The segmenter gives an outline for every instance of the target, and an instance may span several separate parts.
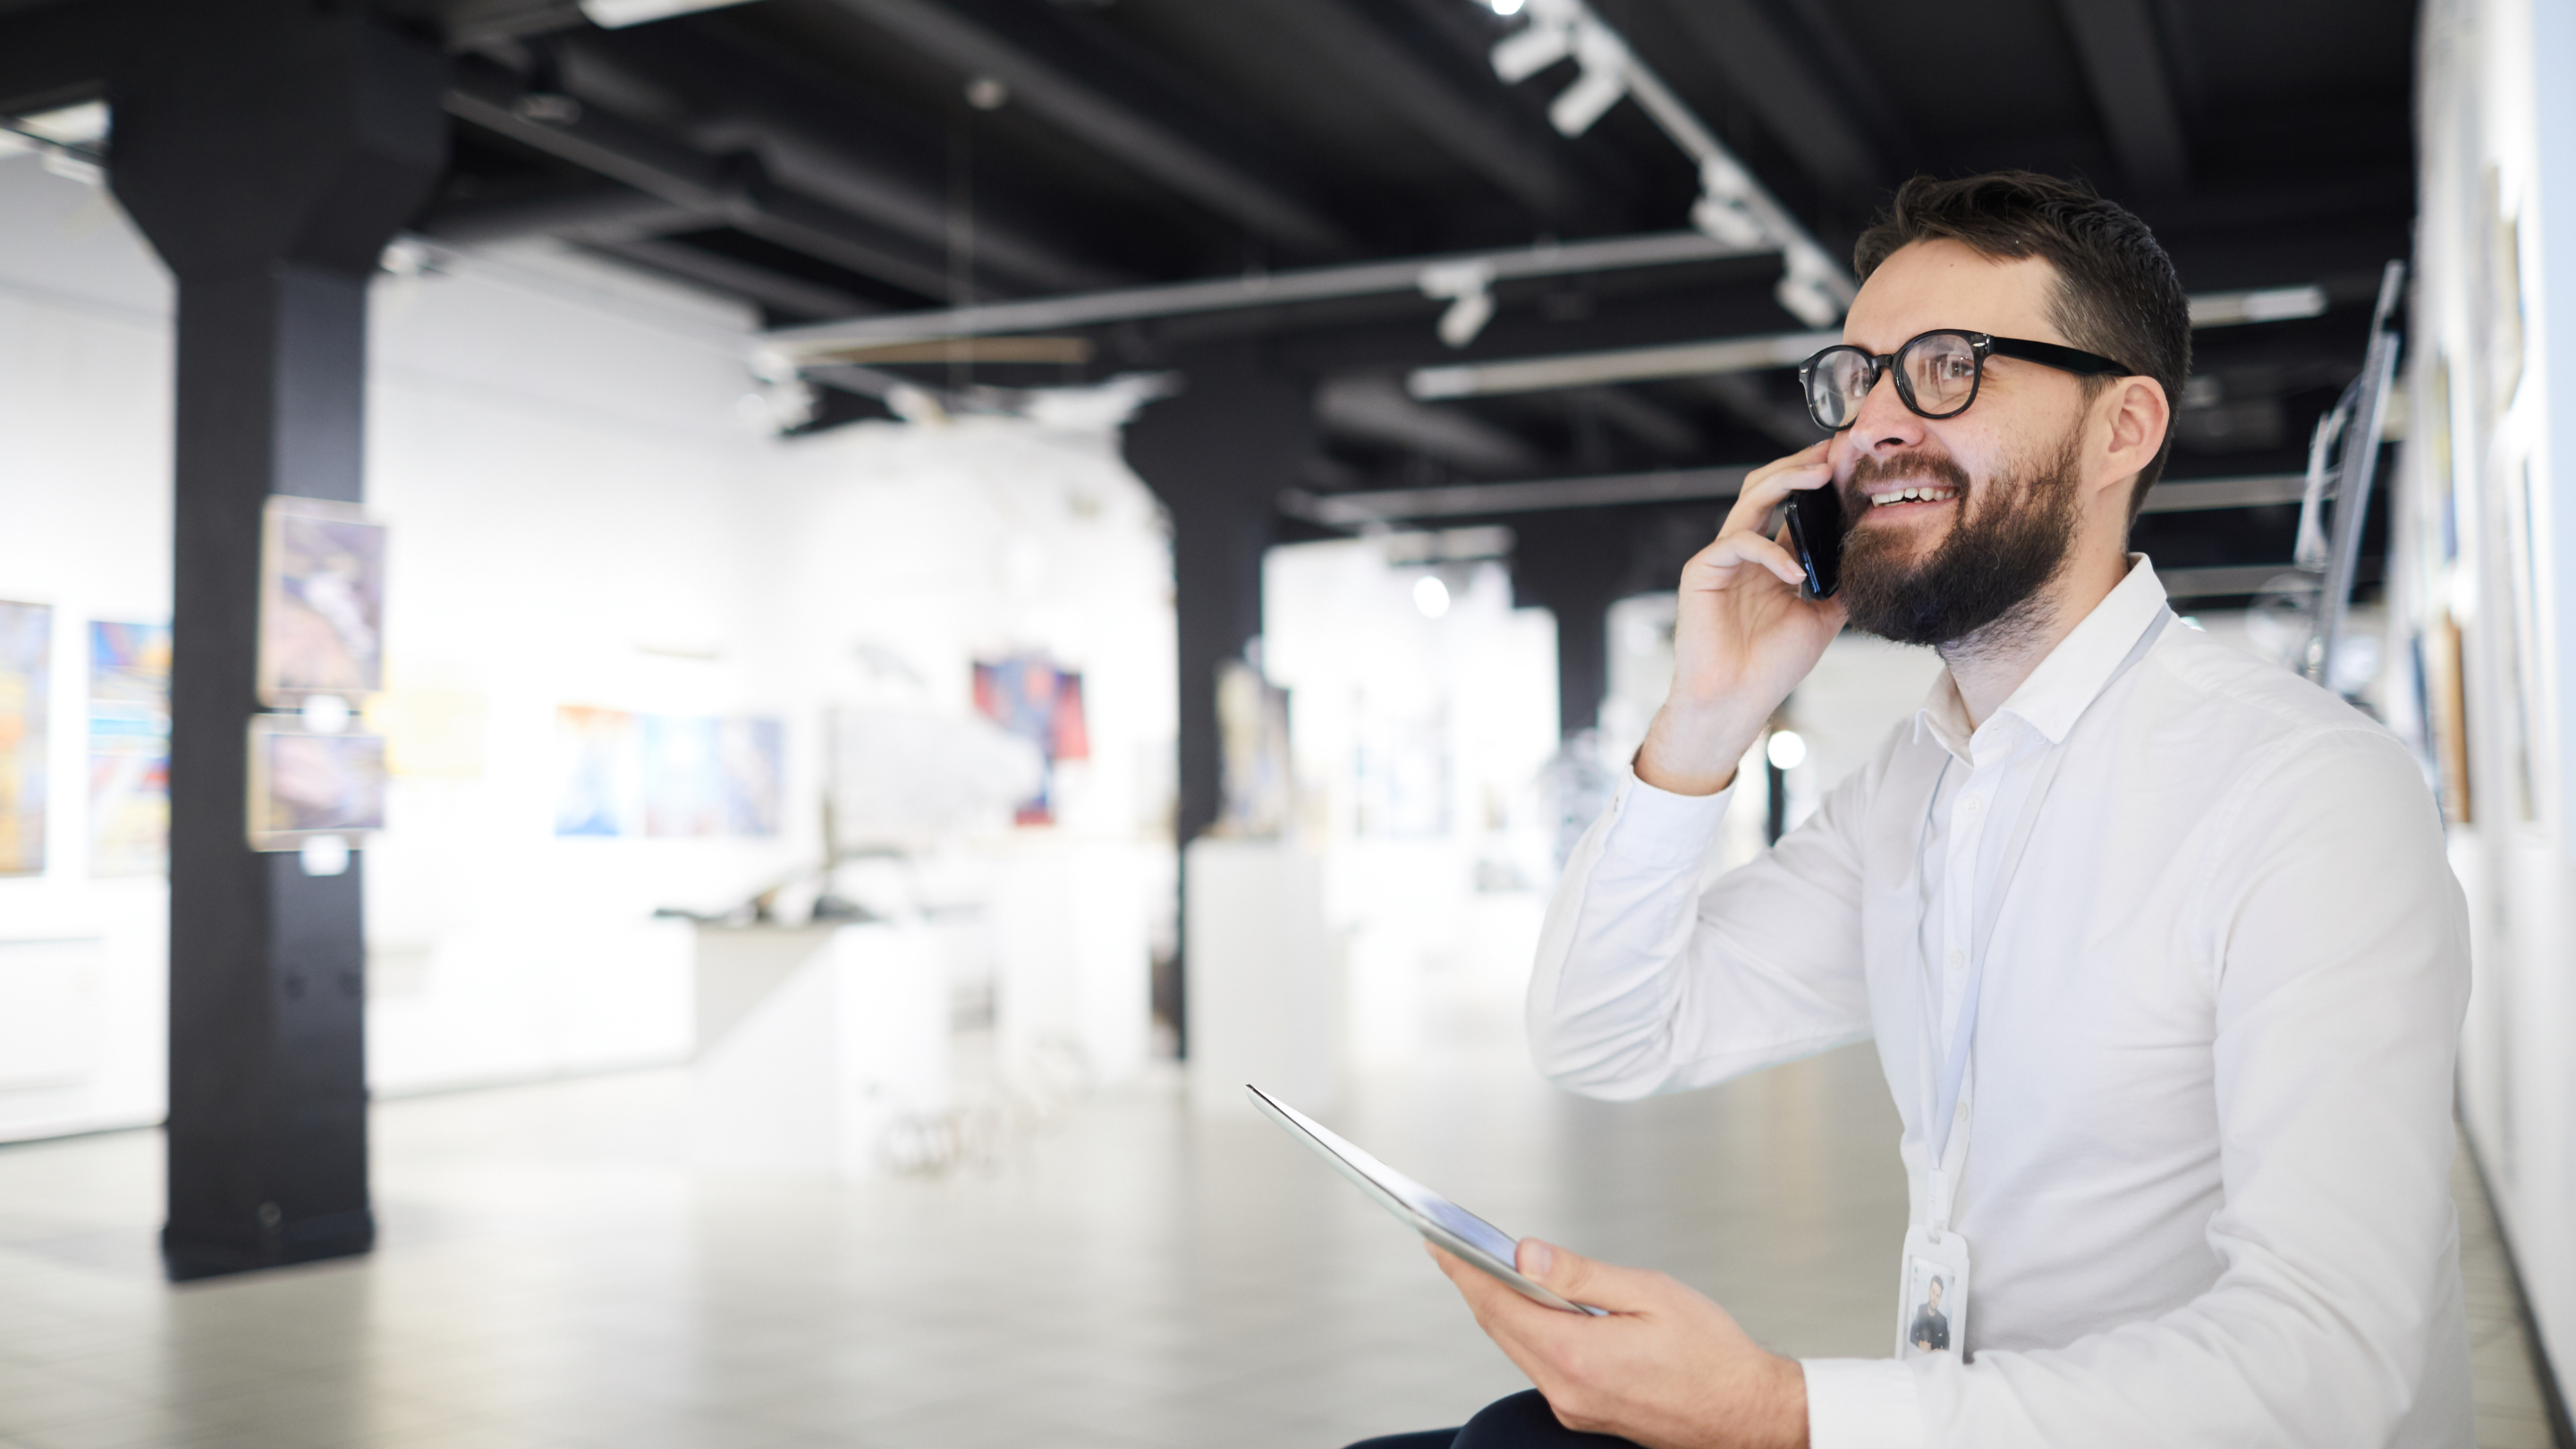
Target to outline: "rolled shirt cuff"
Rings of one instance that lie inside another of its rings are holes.
[[[1904,1363],[1894,1359],[1810,1359],[1800,1361],[1805,1379],[1810,1449],[1919,1449],[1928,1441],[1915,1373]]]
[[[1683,796],[1654,787],[1629,773],[1621,780],[1613,806],[1616,817],[1604,845],[1635,864],[1663,868],[1693,868],[1701,861],[1731,801],[1734,785],[1709,796]]]

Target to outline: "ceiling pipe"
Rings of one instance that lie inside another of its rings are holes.
[[[1429,283],[1472,267],[1491,282],[1732,259],[1766,252],[1683,231],[1516,249],[1294,270],[1221,279],[987,304],[968,308],[897,313],[851,321],[779,329],[766,335],[764,344],[798,356],[818,356],[849,348],[897,342],[1039,331],[1212,312],[1425,291]]]
[[[1579,76],[1551,107],[1551,120],[1567,136],[1582,134],[1623,97],[1632,98],[1698,168],[1703,192],[1691,212],[1692,224],[1719,240],[1781,252],[1787,265],[1774,296],[1787,311],[1811,327],[1824,328],[1838,318],[1856,295],[1858,283],[1754,177],[1625,41],[1582,0],[1528,0],[1529,24],[1496,44],[1490,60],[1505,84],[1516,84],[1570,58],[1577,64]]]

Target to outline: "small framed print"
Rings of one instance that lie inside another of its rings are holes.
[[[291,851],[317,836],[352,836],[383,829],[386,791],[385,742],[383,736],[359,733],[320,733],[307,730],[292,716],[259,716],[250,723],[249,838],[255,851]]]
[[[386,529],[349,504],[280,495],[268,499],[264,528],[257,688],[261,700],[273,709],[294,709],[312,695],[337,695],[355,704],[382,688],[382,639]]]

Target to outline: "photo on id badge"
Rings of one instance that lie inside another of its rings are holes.
[[[1907,1277],[1906,1303],[1911,1307],[1904,1345],[1908,1356],[1952,1352],[1954,1344],[1953,1316],[1957,1307],[1956,1274],[1951,1266],[1911,1255],[1906,1259]]]

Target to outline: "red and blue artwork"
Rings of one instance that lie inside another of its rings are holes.
[[[1080,673],[1062,670],[1042,655],[1020,655],[994,662],[977,662],[972,669],[975,709],[1010,733],[1029,741],[1038,748],[1046,766],[1037,795],[1015,807],[1015,824],[1046,825],[1054,823],[1055,766],[1061,761],[1088,759],[1089,751]]]

